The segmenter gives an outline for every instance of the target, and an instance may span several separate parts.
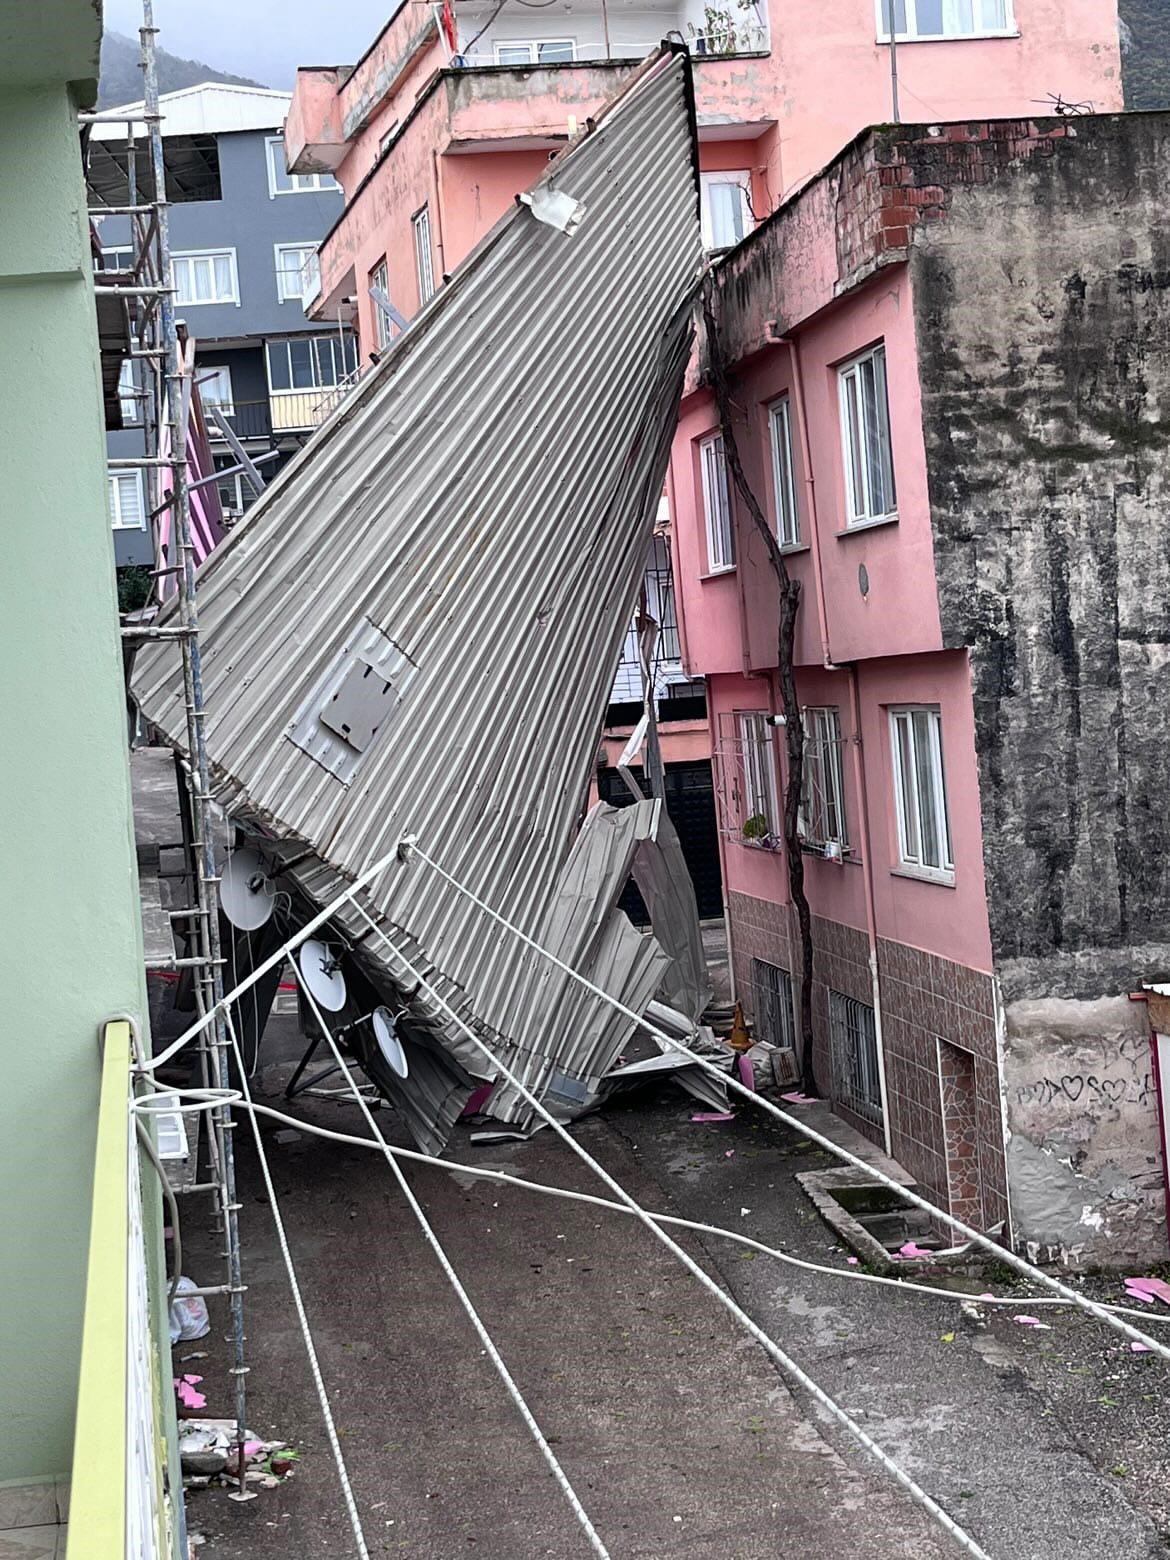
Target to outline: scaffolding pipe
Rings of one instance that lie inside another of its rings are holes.
[[[220,1089],[230,1089],[227,1033],[219,1003],[223,996],[222,963],[215,885],[217,877],[208,801],[210,786],[204,727],[204,702],[186,456],[185,398],[173,293],[170,289],[161,292],[161,343],[165,350],[166,415],[170,430],[172,537],[178,542],[178,607],[184,633],[181,641],[189,760],[189,782],[197,913],[192,919],[192,938],[205,963],[195,981],[199,1004],[216,1009],[213,1030],[214,1070]],[[223,1188],[221,1202],[226,1248],[234,1362],[230,1370],[234,1383],[236,1434],[236,1469],[241,1497],[246,1493],[244,1447],[246,1432],[246,1374],[243,1299],[230,1105],[220,1104],[213,1113],[214,1154]],[[153,0],[144,0],[141,39],[145,111],[139,122],[147,123],[156,208],[160,279],[171,278],[168,214],[159,103]]]

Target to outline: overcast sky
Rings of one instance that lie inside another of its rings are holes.
[[[248,0],[154,0],[159,45],[174,55],[196,59],[224,71],[251,77],[270,87],[290,89],[297,65],[354,63],[394,8],[393,0]],[[135,38],[142,16],[141,0],[104,0],[105,26]]]

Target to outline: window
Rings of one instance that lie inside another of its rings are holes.
[[[532,64],[543,64],[575,61],[576,42],[572,39],[551,39],[547,40],[497,42],[495,46],[495,59],[497,64],[512,66]]]
[[[146,524],[141,471],[108,472],[110,520],[114,530],[144,530]]]
[[[271,341],[266,345],[270,388],[275,393],[335,387],[356,369],[356,356],[352,336],[347,336],[343,341],[331,332],[315,336],[283,341]]]
[[[833,1086],[834,1096],[858,1116],[879,1127],[883,1120],[881,1085],[874,1011],[871,1006],[835,991],[828,992]]]
[[[270,197],[283,194],[319,191],[339,191],[339,185],[329,174],[295,174],[288,171],[286,162],[283,137],[268,137],[266,143]]]
[[[879,0],[878,17],[879,41],[889,41],[892,4],[898,40],[957,38],[997,34],[1015,34],[1012,0]]]
[[[246,507],[245,492],[251,493],[250,485],[245,489],[241,473],[237,470],[230,475],[223,475],[216,484],[225,520],[234,521],[242,516]],[[227,472],[239,464],[233,452],[213,457],[216,471]]]
[[[798,546],[800,541],[798,508],[796,500],[790,408],[788,397],[784,396],[769,406],[769,419],[775,498],[777,536],[781,546]]]
[[[372,297],[374,327],[377,349],[382,350],[389,344],[391,337],[391,319],[376,297]],[[371,295],[376,288],[389,300],[388,264],[385,258],[369,274],[368,281]]]
[[[735,548],[724,445],[722,433],[715,433],[699,443],[704,513],[706,528],[708,573],[714,573],[729,570],[735,566]]]
[[[432,256],[429,206],[424,206],[412,219],[417,275],[418,279],[420,306],[425,303],[433,296],[435,289]]]
[[[789,971],[757,958],[751,960],[751,980],[754,992],[755,1021],[753,1038],[783,1049],[795,1050],[795,1028],[792,981]]]
[[[123,426],[141,421],[140,399],[133,360],[125,359],[120,368],[118,387]]]
[[[240,304],[239,297],[235,250],[186,253],[172,255],[172,268],[177,304],[183,306],[216,303]]]
[[[134,248],[128,246],[118,246],[101,249],[100,266],[96,256],[94,262],[95,270],[131,272],[134,268],[135,258]]]
[[[196,364],[195,377],[199,388],[201,401],[204,407],[215,406],[226,415],[231,415],[234,411],[234,402],[230,369],[226,366],[208,366]]]
[[[320,276],[316,245],[312,243],[280,244],[275,246],[275,256],[278,300],[283,301],[293,301],[306,304],[315,297],[320,287]]]
[[[895,799],[901,867],[914,873],[953,882],[954,864],[947,809],[941,735],[941,715],[937,706],[913,706],[890,710]]]
[[[803,792],[801,810],[801,832],[807,843],[821,848],[837,847],[825,853],[840,856],[848,846],[844,800],[842,741],[838,709],[834,707],[814,707],[804,711]]]
[[[399,122],[396,118],[390,125],[381,135],[379,141],[379,156],[385,153],[396,137],[399,129]]]
[[[745,170],[700,174],[702,235],[704,247],[709,250],[719,250],[732,247],[745,237],[754,227],[750,205],[750,173]]]
[[[838,374],[848,527],[896,517],[896,496],[893,471],[886,378],[886,355],[883,343],[838,368]]]
[[[743,793],[741,800],[743,838],[745,842],[765,844],[780,837],[781,822],[772,726],[768,715],[762,711],[737,714],[742,762]]]

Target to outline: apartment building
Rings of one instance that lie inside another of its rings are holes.
[[[343,205],[338,185],[326,174],[290,175],[284,161],[282,127],[290,102],[289,94],[214,82],[163,95],[161,101],[177,313],[196,342],[196,363],[204,408],[217,410],[251,455],[278,454],[259,469],[269,479],[300,446],[333,404],[357,364],[355,342],[349,332],[305,318],[305,305],[317,289],[316,248]],[[127,204],[129,157],[126,126],[115,120],[93,126],[88,166],[89,198],[97,220],[100,267],[115,271],[132,269],[135,262],[128,217],[100,214],[101,207]],[[118,565],[144,564],[153,558],[142,472],[123,469],[109,473],[110,513]],[[122,371],[122,429],[108,438],[111,456],[134,455],[143,451],[142,409],[145,363],[128,361]],[[241,514],[256,495],[238,471],[222,484],[221,495],[228,519]],[[239,465],[213,417],[209,426],[220,470]],[[140,125],[136,133],[136,188],[150,189],[150,173]]]
[[[1116,115],[886,127],[865,132],[717,268],[717,307],[732,374],[733,433],[748,479],[801,587],[796,654],[806,767],[801,832],[815,953],[813,996],[816,1078],[838,1112],[893,1153],[938,1203],[984,1229],[1008,1220],[1017,1243],[1069,1263],[1151,1261],[1166,1255],[1164,1155],[1144,983],[1165,981],[1170,964],[1161,717],[1167,701],[1164,425],[1170,403],[1164,346],[1170,331],[1161,201],[1170,137],[1165,115]],[[710,388],[695,377],[671,460],[683,662],[707,675],[715,734],[723,862],[737,984],[759,1026],[791,1044],[800,955],[778,814],[787,771],[777,712],[778,583],[763,540],[728,472],[724,431]]]

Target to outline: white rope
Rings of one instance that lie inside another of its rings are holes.
[[[641,1206],[567,1130],[509,1068],[501,1061],[399,950],[394,950],[404,968],[543,1119],[619,1198],[645,1226],[694,1275],[708,1292],[751,1334],[767,1353],[859,1441],[931,1516],[965,1551],[981,1560],[992,1560],[985,1550],[789,1356],[774,1341]],[[354,907],[386,946],[394,947],[375,921],[358,904]]]
[[[205,1091],[216,1098],[184,1108],[190,1111],[206,1109],[225,1101],[256,1112],[306,1134],[350,1146],[391,1153],[395,1158],[475,1179],[488,1180],[543,1195],[578,1202],[630,1217],[633,1212],[627,1205],[584,1192],[527,1179],[487,1167],[468,1164],[330,1129],[244,1098],[238,1091]],[[1068,1308],[1068,1303],[1058,1296],[978,1294],[808,1261],[750,1237],[741,1231],[647,1210],[649,1217],[659,1223],[729,1240],[788,1265],[835,1279],[873,1284],[961,1304],[975,1303],[991,1306]],[[1145,1322],[1170,1323],[1170,1314],[1150,1313],[1123,1306],[1105,1306],[1117,1314],[1135,1316]],[[170,1097],[204,1091],[168,1090]],[[142,1114],[164,1113],[142,1107]]]
[[[624,1004],[542,946],[445,871],[412,840],[410,849],[443,879],[504,928],[567,975],[663,1043],[709,1073],[752,1104],[842,1160],[863,1171],[869,1179],[879,1182],[913,1205],[939,1219],[991,1253],[997,1259],[1107,1324],[1133,1341],[1140,1342],[1170,1362],[1170,1348],[1134,1328],[1110,1310],[1060,1282],[1015,1253],[902,1184],[746,1086]],[[354,906],[380,937],[390,945],[384,934],[360,906]],[[462,1027],[466,1027],[448,1007],[447,1011]],[[502,1064],[493,1056],[494,1065],[503,1072]]]
[[[366,1120],[423,1234],[492,1362],[594,1551],[603,1560],[609,1560],[609,1554],[583,1505],[524,1398],[414,1193],[362,1094],[307,983],[301,981],[301,989]]]
[[[354,1538],[360,1560],[370,1559],[355,1498],[337,1433],[328,1394],[323,1379],[299,1284],[257,1120],[252,1105],[250,1091],[242,1054],[228,1008],[225,1012],[228,1033],[240,1075],[242,1092],[250,1121],[274,1224],[308,1359]]]

